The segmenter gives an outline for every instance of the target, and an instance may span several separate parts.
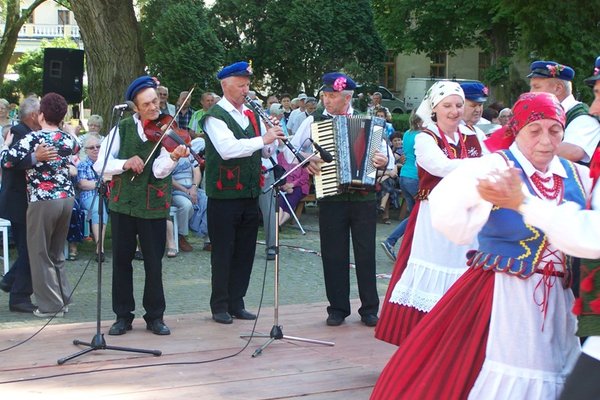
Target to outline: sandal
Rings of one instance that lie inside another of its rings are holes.
[[[78,256],[78,253],[76,252],[70,252],[68,256],[67,260],[72,261],[73,261],[77,260]]]
[[[172,248],[167,248],[167,256],[168,258],[172,258],[176,257],[178,253],[177,253],[176,249]]]

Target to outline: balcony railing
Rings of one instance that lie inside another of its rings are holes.
[[[40,24],[24,24],[19,33],[19,38],[27,38],[42,39],[44,38],[51,39],[59,37],[69,37],[75,39],[80,39],[79,27],[76,25],[62,25]]]

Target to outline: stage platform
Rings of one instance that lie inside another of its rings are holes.
[[[73,340],[90,341],[96,332],[96,324],[92,322],[64,324],[64,320],[57,319],[28,342],[16,348],[0,353],[0,393],[6,398],[17,400],[40,399],[82,400],[101,399],[258,399],[351,400],[368,399],[378,375],[397,347],[373,339],[373,329],[363,325],[355,313],[339,327],[325,326],[325,303],[283,305],[279,311],[279,322],[285,335],[334,342],[333,347],[283,339],[274,341],[261,355],[251,357],[255,350],[265,342],[266,338],[253,338],[248,347],[238,355],[247,342],[239,336],[253,331],[253,321],[234,320],[233,325],[222,325],[212,322],[210,313],[171,315],[165,321],[172,330],[171,336],[158,336],[147,331],[143,319],[135,319],[133,330],[122,336],[109,336],[107,332],[113,321],[102,321],[102,330],[108,345],[161,350],[162,356],[157,356],[110,350],[93,351],[58,366],[56,361],[84,348],[73,344]],[[27,339],[40,328],[28,326],[0,330],[0,350]],[[268,334],[273,325],[273,307],[262,309],[256,328],[257,333]],[[351,308],[358,309],[358,301],[354,300]]]

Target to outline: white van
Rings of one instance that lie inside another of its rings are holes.
[[[408,78],[405,85],[404,92],[404,103],[407,110],[409,112],[418,107],[423,99],[427,91],[436,81],[444,80],[448,80],[450,79],[436,78]],[[462,79],[451,79],[459,83],[468,82],[480,82],[476,80]]]

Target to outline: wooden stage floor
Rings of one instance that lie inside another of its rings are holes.
[[[326,304],[283,305],[279,311],[279,322],[285,335],[334,342],[333,347],[283,339],[276,340],[257,357],[251,355],[268,339],[255,337],[241,354],[218,361],[208,361],[233,355],[242,349],[247,341],[238,336],[252,331],[253,321],[236,321],[231,325],[220,325],[211,321],[209,313],[168,316],[165,321],[173,333],[169,336],[158,336],[146,331],[144,321],[136,318],[132,331],[118,337],[106,335],[112,321],[101,322],[107,345],[161,350],[162,356],[107,350],[95,350],[58,366],[57,360],[76,352],[81,348],[72,344],[74,339],[90,341],[96,332],[96,323],[60,324],[60,318],[28,342],[14,349],[0,353],[0,391],[2,397],[16,400],[35,399],[241,399],[303,399],[308,400],[367,399],[381,370],[396,348],[373,338],[373,329],[363,325],[356,314],[349,316],[341,327],[327,327],[324,322]],[[0,350],[28,338],[37,328],[27,327],[0,330]],[[257,332],[268,334],[273,324],[273,307],[263,309],[257,325]],[[357,301],[353,301],[353,310],[358,308]]]

